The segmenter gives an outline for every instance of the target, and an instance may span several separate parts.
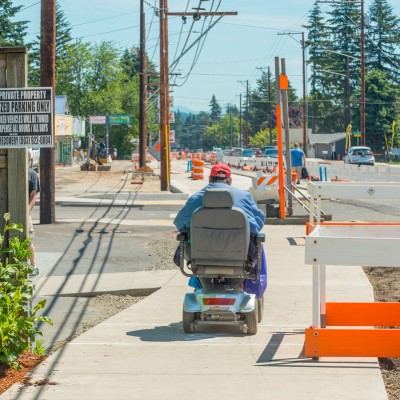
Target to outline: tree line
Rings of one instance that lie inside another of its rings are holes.
[[[359,3],[332,3],[324,13],[316,1],[310,11],[305,25],[308,74],[307,123],[313,133],[344,132],[350,122],[354,132],[360,129],[361,12]],[[112,40],[94,43],[71,39],[71,25],[57,3],[56,22],[56,94],[66,95],[73,115],[131,114],[138,120],[139,100],[139,52],[137,48],[121,49]],[[210,149],[214,146],[220,147],[241,146],[258,147],[276,143],[275,90],[275,79],[270,70],[263,70],[255,85],[245,93],[239,106],[229,104],[222,107],[215,96],[211,97],[209,109],[197,114],[176,113],[174,127],[178,147]],[[366,143],[376,151],[384,147],[384,134],[391,133],[391,124],[399,118],[400,88],[400,21],[388,0],[372,0],[365,15],[365,25]],[[40,46],[39,37],[29,43],[26,36],[28,21],[18,21],[18,14],[24,6],[13,6],[11,0],[0,0],[0,47],[26,45],[29,49],[29,86],[40,86]],[[132,139],[138,138],[138,123],[130,127],[117,125],[110,130],[110,146],[118,148],[120,154],[129,154],[133,148]],[[301,128],[303,119],[303,103],[293,88],[288,89],[290,127]],[[158,129],[158,105],[155,97],[148,102],[148,132],[153,132],[150,140],[156,140]],[[156,66],[148,58],[149,85],[157,87]],[[103,126],[94,126],[94,134],[99,138],[105,135]]]

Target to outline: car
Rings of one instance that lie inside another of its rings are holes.
[[[275,147],[271,148],[269,148],[265,149],[263,153],[263,157],[270,158],[278,158],[278,149]]]
[[[268,149],[275,149],[278,147],[270,145],[268,146],[264,146],[261,148],[261,152],[264,153],[265,150]]]
[[[38,148],[29,148],[28,151],[30,151],[32,156],[29,167],[39,172],[40,156],[40,149]]]
[[[375,160],[374,154],[370,148],[365,146],[351,146],[348,150],[344,158],[344,162],[349,164],[368,165],[375,165]]]
[[[260,148],[253,148],[251,149],[255,152],[255,156],[257,157],[261,157],[262,156],[262,152]]]
[[[231,154],[231,156],[242,157],[243,149],[241,148],[234,148]]]
[[[255,153],[253,149],[244,149],[242,152],[242,157],[250,158],[254,158],[256,157]]]

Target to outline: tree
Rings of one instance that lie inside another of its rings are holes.
[[[11,0],[0,0],[0,47],[15,46],[22,46],[24,43],[24,38],[26,35],[27,25],[28,21],[15,21],[16,15],[23,7],[22,5],[13,7]]]
[[[221,116],[221,108],[214,94],[212,97],[210,104],[210,121],[215,123],[216,122],[218,121]]]
[[[395,86],[388,78],[388,72],[375,69],[366,74],[366,96],[367,100],[366,107],[366,133],[367,143],[376,151],[380,150],[384,144],[384,133],[391,134],[391,128],[393,121],[397,120],[400,115],[397,104],[400,99],[400,88]]]
[[[92,111],[90,108],[90,89],[88,84],[88,80],[93,63],[93,56],[92,47],[85,43],[79,41],[73,46],[69,46],[66,50],[63,58],[58,61],[57,76],[57,80],[56,85],[58,93],[67,96],[68,102],[73,114],[83,116],[91,115]]]
[[[309,118],[311,123],[312,133],[316,133],[317,130],[324,132],[330,131],[330,127],[326,123],[323,116],[330,107],[329,101],[325,103],[326,95],[329,91],[332,79],[328,72],[330,68],[332,57],[332,46],[330,45],[328,28],[318,3],[316,1],[309,15],[308,25],[303,25],[308,31],[308,37],[305,43],[308,48],[308,57],[307,64],[311,66],[311,76],[309,80],[311,84],[311,88],[308,101],[311,103],[311,111]]]
[[[58,81],[63,79],[60,75],[60,66],[61,64],[65,65],[65,58],[71,56],[71,48],[75,45],[71,36],[71,26],[58,2],[57,1],[56,8],[56,94],[65,94],[60,91],[58,87]],[[30,45],[29,62],[29,84],[32,86],[40,86],[40,37],[39,37]],[[67,72],[63,68],[61,72],[62,73]],[[81,49],[77,49],[78,53]]]
[[[385,0],[373,0],[369,8],[370,20],[366,30],[366,62],[368,69],[378,69],[384,72],[387,72],[390,79],[396,79],[400,72],[400,56],[398,53],[400,42],[400,18],[395,15],[393,11],[393,7]]]
[[[269,129],[260,130],[254,137],[250,138],[249,142],[251,147],[255,147],[262,148],[263,146],[275,144],[277,143],[276,136],[276,128],[274,128],[270,133]]]

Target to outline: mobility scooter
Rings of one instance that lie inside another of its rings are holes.
[[[207,189],[203,198],[203,207],[198,208],[192,215],[190,233],[179,233],[177,237],[179,241],[179,260],[181,272],[186,276],[199,278],[202,288],[185,295],[183,306],[183,329],[185,333],[193,333],[200,325],[219,325],[228,324],[238,326],[242,332],[253,335],[257,333],[258,322],[261,321],[263,309],[263,298],[257,298],[255,294],[246,293],[243,288],[245,278],[257,282],[260,276],[262,242],[266,241],[264,233],[257,234],[256,242],[257,250],[257,259],[253,262],[248,259],[248,253],[250,238],[250,231],[249,224],[246,214],[241,209],[233,207],[234,201],[232,192],[227,189]]]

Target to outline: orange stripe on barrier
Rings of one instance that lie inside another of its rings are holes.
[[[400,303],[362,303],[328,302],[326,305],[326,324],[330,326],[400,326]]]
[[[313,224],[309,222],[306,222],[306,235],[308,235],[313,231],[316,226],[316,225]]]
[[[260,177],[259,179],[258,177],[257,183],[257,187],[258,187],[263,183],[266,178],[267,177]]]
[[[277,174],[276,176],[273,176],[267,183],[267,185],[270,185],[274,183],[278,178]]]
[[[321,357],[325,356],[330,357],[400,357],[400,329],[318,329],[310,328],[305,330],[305,357]]]

